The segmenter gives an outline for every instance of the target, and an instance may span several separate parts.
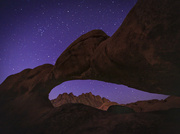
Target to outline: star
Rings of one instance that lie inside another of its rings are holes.
[[[84,0],[76,1],[72,0],[66,1],[60,1],[58,0],[42,2],[27,0],[23,2],[18,0],[11,1],[4,1],[5,8],[2,8],[0,13],[1,19],[0,28],[1,26],[0,35],[1,39],[0,52],[0,83],[8,76],[17,73],[27,68],[34,68],[40,65],[48,63],[54,65],[57,59],[68,46],[75,40],[82,35],[94,29],[101,29],[110,36],[119,28],[127,14],[132,8],[137,1],[138,0],[128,0],[122,1],[115,0],[103,1],[105,0],[91,1]],[[126,103],[132,101],[133,96],[149,96],[152,98],[150,94],[146,95],[141,92],[137,92],[133,89],[123,86],[98,81],[88,80],[86,81],[81,80],[77,81],[70,81],[64,84],[64,83],[56,87],[56,89],[61,88],[61,90],[55,90],[56,96],[62,91],[76,92],[78,94],[82,94],[86,89],[86,92],[94,91],[92,93],[98,94],[111,100],[120,102],[122,101]],[[49,95],[51,99],[56,98],[55,94],[51,95],[51,92]],[[165,96],[158,96],[159,98],[163,98]],[[136,98],[140,100],[140,97]]]

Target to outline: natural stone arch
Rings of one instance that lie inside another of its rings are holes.
[[[38,123],[37,121],[43,114],[43,117],[54,110],[55,111],[48,99],[49,92],[56,86],[62,83],[62,82],[74,79],[95,79],[119,84],[123,84],[143,91],[167,94],[180,96],[180,87],[179,83],[180,77],[180,48],[179,41],[180,43],[179,14],[179,1],[161,0],[157,1],[153,0],[146,1],[140,0],[130,12],[119,29],[115,32],[113,36],[109,38],[105,33],[100,30],[94,30],[80,37],[68,47],[58,59],[55,65],[46,64],[33,69],[27,69],[17,74],[8,77],[0,86],[0,112],[3,116],[1,120],[9,123],[17,121],[20,128],[25,125],[33,125],[30,123]],[[11,128],[13,124],[8,124]]]

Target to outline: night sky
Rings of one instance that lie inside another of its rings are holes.
[[[7,76],[17,73],[27,68],[32,68],[46,63],[55,64],[56,60],[65,49],[76,39],[80,36],[94,29],[102,29],[107,35],[111,36],[119,27],[130,10],[138,0],[0,0],[0,77],[0,84],[4,81]],[[50,99],[57,97],[59,93],[67,92],[68,93],[73,92],[74,95],[79,95],[87,92],[91,92],[95,95],[99,95],[122,104],[125,103],[134,102],[138,100],[159,99],[163,99],[168,96],[162,95],[152,94],[126,87],[126,86],[90,80],[75,80],[71,81],[65,82],[53,89],[49,96]]]

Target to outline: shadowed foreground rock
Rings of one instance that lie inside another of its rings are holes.
[[[172,108],[180,108],[180,97],[172,96],[169,97],[164,100],[158,100],[154,99],[156,100],[139,101],[137,102],[124,105],[121,106],[125,106],[133,109],[134,111],[139,112],[148,112],[162,110],[168,110]]]
[[[68,47],[60,56],[57,60],[55,65],[46,64],[32,69],[27,69],[17,74],[9,76],[0,86],[0,133],[7,134],[13,133],[22,134],[42,133],[75,134],[86,134],[90,133],[97,134],[105,133],[114,134],[119,133],[126,134],[130,133],[132,134],[169,133],[174,134],[179,133],[180,109],[173,109],[166,111],[161,111],[149,113],[142,113],[115,115],[83,105],[75,104],[64,105],[58,108],[54,108],[48,99],[49,92],[56,86],[67,80],[80,79],[95,79],[119,84],[123,84],[143,91],[180,96],[180,86],[179,82],[180,78],[180,36],[179,27],[180,21],[179,12],[180,2],[177,0],[147,0],[149,1],[139,0],[135,6],[130,12],[119,29],[115,32],[113,36],[109,38],[102,30],[95,30],[81,36]]]
[[[119,105],[114,105],[110,106],[107,110],[109,112],[117,114],[125,114],[130,113],[134,113],[136,112],[132,109],[131,108]]]

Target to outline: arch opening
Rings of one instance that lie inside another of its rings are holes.
[[[122,85],[95,80],[70,80],[72,81],[67,81],[62,83],[54,88],[53,88],[49,94],[49,100],[51,100],[56,99],[59,94],[67,93],[68,94],[72,93],[74,96],[78,96],[82,94],[83,93],[87,93],[91,92],[94,96],[99,95],[101,98],[104,97],[108,99],[113,102],[116,102],[120,104],[126,104],[139,101],[156,99],[161,100],[161,99],[165,99],[169,96],[160,94],[150,93],[142,91]]]

